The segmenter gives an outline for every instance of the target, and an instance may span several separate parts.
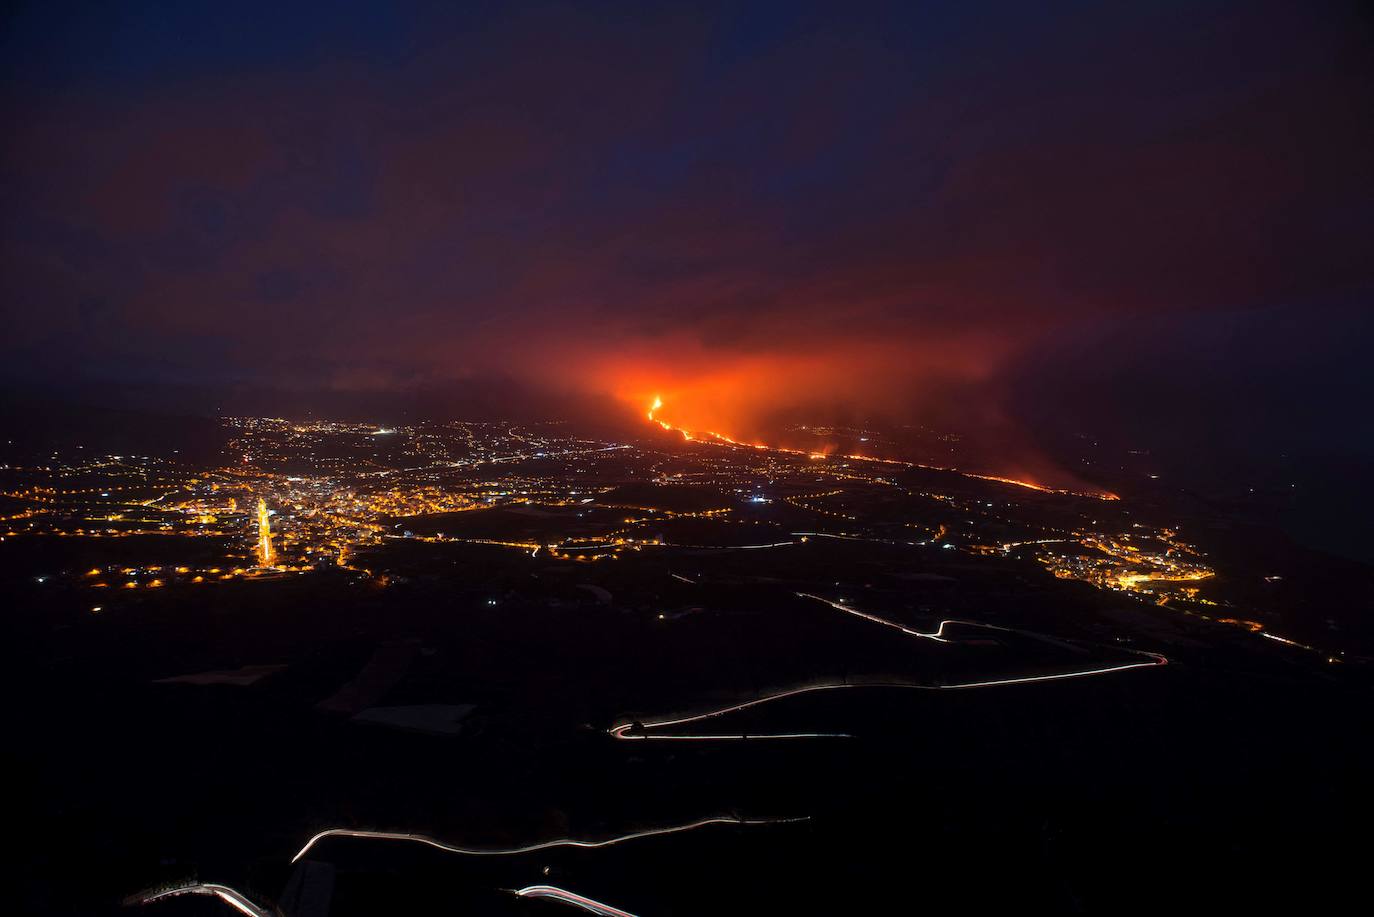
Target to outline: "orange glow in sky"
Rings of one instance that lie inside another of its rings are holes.
[[[646,413],[647,419],[665,430],[679,433],[686,441],[697,441],[766,450],[790,454],[803,455],[812,460],[824,460],[835,454],[831,448],[809,451],[762,443],[741,441],[725,433],[714,430],[694,430],[677,426],[658,415],[665,405],[661,395],[654,395]],[[1024,479],[982,473],[954,467],[924,465],[920,463],[853,454],[835,455],[839,459],[929,468],[938,466],[939,470],[956,472],[967,477],[1048,493],[1070,494],[1111,501],[1120,499],[1117,495],[1108,491],[1093,489],[1076,490],[1056,487]]]

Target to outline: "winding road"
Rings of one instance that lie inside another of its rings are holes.
[[[775,818],[742,818],[715,816],[680,825],[648,829],[597,841],[570,839],[557,839],[518,847],[498,848],[471,848],[452,845],[424,835],[404,833],[335,828],[327,829],[316,834],[293,856],[291,862],[297,862],[319,841],[332,837],[341,837],[404,841],[424,844],[450,853],[473,856],[509,856],[562,847],[590,849],[607,847],[633,840],[680,833],[718,824],[739,825],[759,825],[793,823],[807,820],[807,816]]]
[[[673,719],[625,723],[614,726],[607,732],[617,740],[710,741],[756,739],[851,738],[847,733],[684,734],[650,735],[647,730],[684,725],[713,719],[788,698],[824,691],[860,688],[899,688],[917,690],[953,690],[1020,685],[1088,677],[1169,664],[1167,658],[1159,654],[1137,650],[1126,651],[1149,660],[1059,673],[944,684],[927,684],[911,682],[825,683],[800,687],[772,694],[746,702]],[[897,630],[910,637],[941,643],[952,642],[945,634],[946,628],[953,625],[1011,633],[1059,642],[1043,635],[1001,626],[954,619],[942,620],[932,632],[919,631],[896,622],[817,595],[798,592],[796,596],[820,602],[852,616]]]
[[[137,904],[147,904],[166,899],[186,895],[201,895],[217,897],[249,917],[278,917],[277,912],[257,905],[241,893],[227,886],[211,883],[196,883],[148,893],[133,898]]]
[[[518,847],[498,848],[469,848],[448,844],[425,835],[337,828],[324,830],[310,838],[290,861],[296,863],[321,840],[331,837],[343,837],[405,841],[419,843],[455,854],[475,856],[509,856],[562,847],[589,849],[602,848],[634,840],[676,834],[715,825],[762,825],[795,823],[809,820],[809,816],[769,818],[744,818],[716,816],[683,824],[643,830],[596,841],[572,839],[557,839]],[[258,905],[233,888],[215,883],[192,883],[184,885],[132,895],[125,903],[148,904],[183,895],[203,895],[216,897],[249,917],[280,917],[277,911]],[[575,906],[601,917],[635,917],[629,913],[563,889],[546,885],[534,885],[511,892],[520,897],[546,898]]]

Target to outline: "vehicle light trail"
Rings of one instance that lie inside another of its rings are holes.
[[[669,547],[699,550],[763,550],[791,546],[798,542],[790,540],[781,542],[739,545],[705,545],[670,543]]]
[[[892,621],[813,594],[796,592],[798,597],[816,600],[838,610],[872,622],[898,630],[910,636],[945,643],[951,642],[944,637],[945,626],[953,624],[1009,632],[1008,628],[972,622],[949,619],[940,621],[935,631],[928,633],[917,631]]]
[[[628,912],[560,888],[546,885],[535,885],[512,891],[517,897],[547,898],[575,906],[600,917],[636,917]]]
[[[512,848],[466,848],[448,844],[423,835],[335,828],[316,833],[292,858],[291,863],[297,863],[317,842],[329,837],[344,837],[417,842],[446,852],[475,856],[509,856],[563,847],[597,849],[635,840],[680,833],[714,825],[739,825],[750,826],[791,824],[810,820],[810,816],[762,818],[746,818],[715,816],[684,824],[643,830],[598,841],[560,839]],[[278,911],[257,905],[240,892],[227,886],[211,883],[191,883],[184,885],[136,894],[126,899],[125,904],[146,904],[183,895],[200,895],[217,897],[248,917],[281,917]],[[512,891],[518,897],[545,897],[576,906],[602,917],[635,917],[627,912],[554,886],[538,885]]]
[[[1286,638],[1282,637],[1266,631],[1262,631],[1258,633],[1262,637],[1288,645],[1315,652],[1322,652],[1314,647]]]
[[[669,735],[648,735],[646,730],[683,725],[712,719],[788,698],[824,691],[859,688],[896,688],[938,691],[1007,686],[1067,680],[1169,664],[1166,656],[1146,651],[1128,650],[1137,655],[1146,657],[1150,660],[1060,673],[944,684],[923,684],[911,682],[823,683],[783,691],[742,703],[679,718],[649,722],[629,722],[612,727],[607,733],[617,740],[644,740],[709,741],[731,739],[841,738],[853,737],[844,733],[717,734]],[[1041,638],[1043,636],[996,625],[949,619],[941,621],[934,632],[921,632],[884,618],[809,593],[795,593],[800,597],[812,599],[865,620],[898,630],[909,636],[941,643],[951,642],[944,634],[947,625],[968,626]]]
[[[344,837],[415,842],[460,855],[481,856],[509,856],[562,847],[593,849],[611,846],[633,840],[679,833],[719,824],[742,825],[780,824],[804,821],[809,817],[757,818],[752,819],[715,816],[680,825],[643,830],[598,841],[570,839],[557,839],[518,847],[504,848],[469,848],[452,845],[424,835],[405,833],[332,828],[317,833],[293,856],[291,862],[298,862],[318,841],[331,837]]]
[[[217,897],[249,917],[274,917],[273,912],[255,904],[240,892],[227,886],[211,883],[195,883],[132,897],[131,902],[145,905],[169,898],[185,895],[201,895]]]

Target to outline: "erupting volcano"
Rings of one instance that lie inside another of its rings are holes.
[[[956,467],[937,465],[891,457],[879,457],[859,454],[809,450],[762,443],[746,443],[716,431],[692,431],[674,425],[660,418],[659,413],[665,405],[661,397],[656,395],[646,412],[646,418],[666,431],[678,433],[684,440],[787,454],[805,456],[813,460],[835,459],[848,461],[881,464],[950,472],[967,477],[1028,489],[1044,493],[1079,496],[1108,501],[1119,500],[1118,494],[1103,490],[1081,490],[1054,487],[1022,479],[961,469]]]

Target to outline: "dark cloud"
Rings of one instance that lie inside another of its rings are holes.
[[[1105,329],[1173,328],[1171,335],[1101,335],[1091,354],[1143,370],[1223,325],[1285,310],[1302,322],[1350,330],[1374,286],[1370,23],[1353,4],[1149,4],[1136,11],[1098,4],[654,5],[553,4],[389,7],[369,5],[31,5],[5,21],[2,107],[11,129],[0,160],[6,362],[25,378],[160,379],[384,390],[485,375],[633,399],[656,387],[675,390],[703,416],[739,424],[807,404],[948,415],[951,392],[962,392],[965,418],[1027,416],[1021,394],[1052,378],[1067,345]],[[1301,348],[1269,333],[1238,340],[1226,361],[1181,361],[1197,386],[1233,393],[1264,367],[1265,347],[1285,350],[1294,387],[1347,354],[1343,334],[1304,337]],[[1103,397],[1141,382],[1099,372]],[[1368,378],[1353,378],[1334,400],[1369,396]],[[1084,421],[1110,413],[1083,403]]]

